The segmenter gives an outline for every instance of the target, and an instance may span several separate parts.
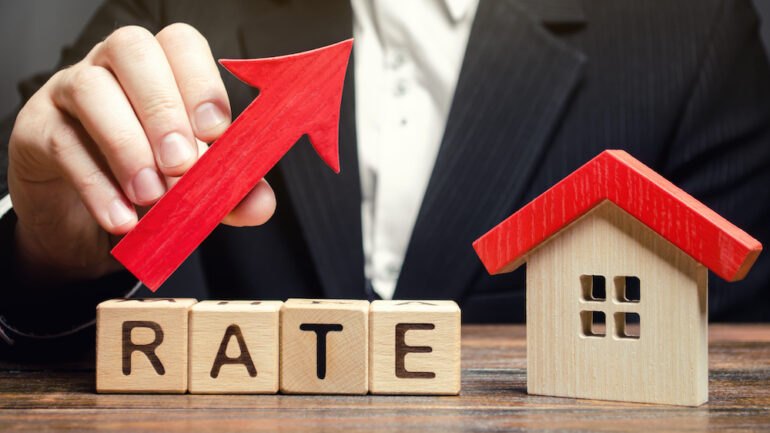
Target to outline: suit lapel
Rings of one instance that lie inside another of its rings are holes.
[[[341,173],[336,175],[325,165],[304,136],[283,158],[277,166],[287,186],[289,197],[278,197],[278,200],[290,200],[306,242],[325,295],[334,298],[364,298],[364,264],[362,246],[360,211],[361,196],[356,147],[353,60],[351,55],[344,86],[341,107],[339,139]],[[320,47],[352,37],[352,13],[348,0],[336,0],[321,2],[281,2],[269,19],[261,19],[259,27],[246,25],[242,30],[247,55],[252,58],[297,52]]]
[[[442,143],[414,230],[394,296],[400,298],[460,299],[472,278],[483,270],[471,247],[473,241],[521,205],[532,174],[537,167],[571,94],[579,80],[585,59],[581,53],[573,50],[554,37],[541,23],[563,24],[582,21],[582,12],[575,1],[532,1],[530,5],[513,0],[482,0],[478,8]]]

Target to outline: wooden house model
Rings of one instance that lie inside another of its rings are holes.
[[[527,367],[527,389],[530,394],[699,406],[708,400],[707,279],[708,268],[727,281],[742,280],[763,248],[759,242],[623,151],[608,150],[594,158],[474,242],[474,248],[490,274],[510,272],[526,261]]]

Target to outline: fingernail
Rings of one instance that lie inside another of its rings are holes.
[[[119,227],[131,221],[134,217],[133,213],[121,199],[115,199],[109,204],[108,209],[108,214],[110,222],[113,227]]]
[[[165,191],[165,189],[158,174],[154,169],[148,167],[139,171],[135,176],[132,183],[136,200],[139,202],[144,203],[151,202],[159,198]]]
[[[206,102],[197,107],[195,111],[195,121],[196,127],[199,132],[208,131],[218,126],[227,120],[226,119],[225,115],[218,106],[210,102]]]
[[[160,161],[163,166],[168,168],[180,166],[188,161],[192,157],[191,145],[183,135],[177,132],[172,132],[164,137],[160,144],[159,157],[160,155]]]

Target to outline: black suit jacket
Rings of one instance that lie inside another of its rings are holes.
[[[450,298],[459,301],[466,322],[515,322],[524,320],[524,267],[508,275],[488,276],[471,247],[472,241],[607,147],[624,149],[766,244],[770,238],[770,73],[758,36],[758,21],[748,1],[724,0],[619,1],[539,0],[480,0],[442,144],[412,236],[395,293],[396,298]],[[345,83],[340,124],[341,175],[332,174],[303,138],[267,176],[277,195],[276,216],[262,228],[219,227],[159,292],[162,296],[189,294],[216,298],[281,299],[292,297],[370,298],[364,277],[360,214],[361,198],[356,150],[354,75],[351,61]],[[109,1],[95,16],[73,48],[65,50],[61,64],[75,63],[97,42],[119,26],[136,23],[155,31],[178,20],[194,25],[207,37],[216,58],[257,58],[306,50],[350,38],[353,20],[349,1],[126,1]],[[710,309],[713,320],[770,320],[770,260],[763,254],[745,281],[728,285],[714,276],[710,281]],[[114,275],[108,288],[103,281],[79,286],[67,291],[69,299],[29,326],[48,326],[63,308],[71,318],[76,308],[92,316],[95,300],[124,293],[130,281]],[[238,113],[255,97],[255,91],[223,72],[234,113]],[[27,98],[43,81],[45,76],[21,85]],[[13,223],[11,215],[4,220],[6,237]]]

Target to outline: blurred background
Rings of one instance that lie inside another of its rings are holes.
[[[62,47],[72,44],[93,14],[106,0],[0,0],[0,27],[3,31],[3,40],[0,44],[0,55],[2,59],[0,71],[0,120],[14,112],[20,102],[17,87],[18,82],[37,73],[53,70],[58,61]],[[175,281],[159,295],[167,297],[196,297],[201,299],[206,295],[197,291],[199,285],[187,283],[203,279],[200,268],[188,260],[171,277]],[[770,54],[770,0],[752,0],[762,22],[761,28],[762,38],[766,53]],[[140,296],[154,296],[148,291],[143,289]],[[190,287],[197,288],[191,292]]]
[[[0,0],[0,27],[3,31],[4,39],[0,47],[0,56],[3,60],[0,70],[0,117],[12,112],[20,101],[15,87],[18,81],[35,73],[48,70],[54,67],[58,59],[60,49],[73,41],[92,14],[105,0]],[[766,50],[770,43],[770,0],[753,0],[763,22],[761,31]]]

